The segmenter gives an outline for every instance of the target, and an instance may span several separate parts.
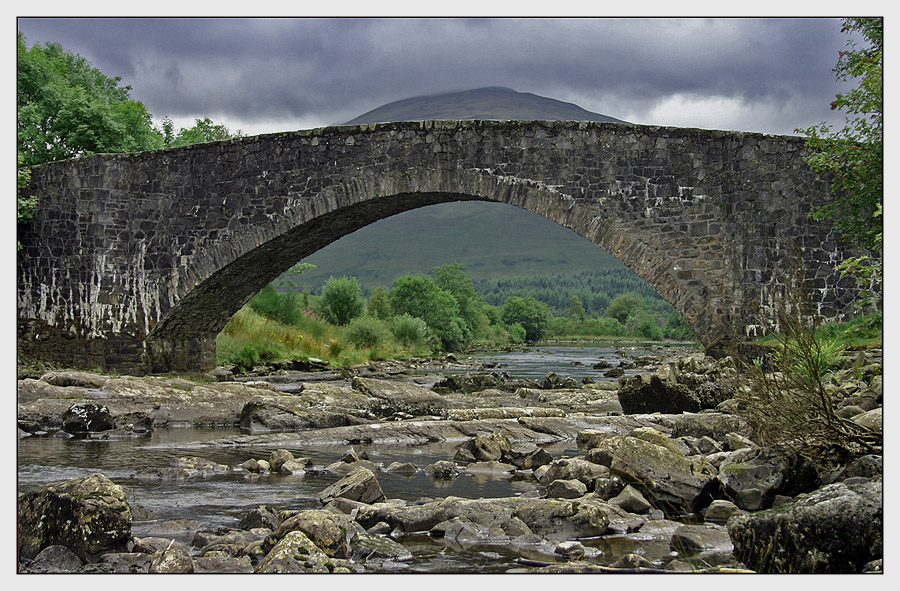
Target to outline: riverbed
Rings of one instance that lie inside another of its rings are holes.
[[[148,436],[117,439],[41,437],[29,437],[18,441],[18,488],[21,493],[51,483],[99,472],[126,488],[132,503],[146,509],[151,517],[134,523],[133,535],[167,537],[191,545],[193,530],[235,527],[242,515],[258,506],[267,505],[278,509],[320,509],[318,493],[345,475],[331,471],[311,470],[299,475],[250,474],[239,466],[249,458],[266,458],[277,446],[197,446],[204,443],[242,435],[238,427],[194,428],[155,428]],[[386,498],[414,502],[434,498],[459,497],[468,499],[497,498],[536,494],[540,484],[531,475],[494,475],[463,472],[451,481],[431,478],[421,468],[442,460],[452,460],[460,442],[411,445],[354,444],[354,451],[367,454],[370,461],[385,467],[393,462],[411,462],[420,469],[413,477],[381,472],[377,477]],[[645,371],[648,359],[673,354],[671,347],[552,344],[522,351],[481,354],[475,360],[491,371],[503,371],[516,378],[540,380],[549,372],[579,380],[616,381],[604,375],[613,367],[626,367],[625,376]],[[503,547],[486,549],[451,548],[426,536],[405,536],[397,541],[407,546],[417,558],[403,567],[411,572],[506,572],[516,567],[515,554],[504,555]],[[201,478],[149,479],[140,475],[148,469],[168,466],[180,458],[194,455],[232,468],[229,472]],[[639,536],[606,536],[591,543],[612,562],[617,556],[631,552],[665,554],[669,549],[655,536],[641,542]],[[322,467],[338,462],[349,446],[317,445],[291,451]],[[573,440],[541,446],[555,458],[584,455]],[[292,385],[281,380],[278,390],[289,390]]]

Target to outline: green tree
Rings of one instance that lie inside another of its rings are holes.
[[[19,32],[17,56],[17,142],[26,166],[96,153],[132,152],[163,147],[161,134],[153,128],[150,115],[143,104],[129,97],[130,86],[120,86],[121,78],[105,76],[88,61],[54,43],[27,47],[24,36]]]
[[[605,315],[615,319],[624,325],[627,321],[628,317],[636,311],[643,308],[644,303],[640,298],[632,294],[623,294],[613,299],[607,309]]]
[[[839,59],[834,69],[837,78],[844,81],[857,80],[859,84],[849,92],[838,94],[831,104],[832,110],[846,110],[848,116],[844,127],[834,132],[825,122],[801,131],[807,136],[806,144],[813,150],[808,162],[813,170],[830,174],[833,192],[829,202],[811,213],[817,219],[830,220],[845,239],[867,249],[880,250],[882,241],[881,207],[883,192],[883,18],[850,18],[843,21],[842,31],[859,34],[867,45],[859,48],[853,40],[849,41],[846,50],[839,52]]]
[[[580,322],[584,321],[586,317],[586,313],[580,298],[574,294],[571,298],[567,316],[572,320]]]
[[[17,158],[18,162],[17,173],[17,224],[22,223],[27,223],[33,219],[33,211],[37,204],[37,197],[26,195],[26,190],[30,180],[30,169],[22,166],[24,159],[23,153],[19,152]],[[21,243],[17,241],[17,251],[22,248]]]
[[[467,335],[469,331],[464,319],[460,317],[458,303],[451,293],[438,287],[427,275],[403,275],[395,281],[389,297],[394,314],[399,315],[405,314],[422,319],[439,339],[446,350],[456,350],[467,344]]]
[[[460,263],[456,262],[437,267],[432,270],[435,284],[440,288],[451,293],[456,300],[459,308],[459,314],[472,334],[467,336],[467,341],[488,325],[489,321],[482,308],[482,302],[477,293],[470,278],[466,275]]]
[[[392,317],[393,313],[391,308],[388,291],[381,287],[376,287],[372,289],[368,302],[368,313],[372,316],[384,320]]]
[[[163,143],[165,147],[175,147],[243,137],[243,133],[239,129],[232,133],[224,124],[215,124],[210,118],[206,117],[201,119],[195,119],[195,126],[188,128],[183,128],[175,134],[172,120],[164,119],[162,126]]]
[[[531,297],[522,297],[514,296],[507,299],[502,312],[502,320],[507,325],[520,324],[525,330],[525,339],[529,342],[535,342],[547,336],[550,320],[550,311],[548,305]]]
[[[336,278],[332,276],[328,279],[323,287],[319,303],[320,311],[325,318],[334,324],[345,325],[355,318],[361,316],[365,310],[365,302],[362,296],[358,280],[353,277]]]

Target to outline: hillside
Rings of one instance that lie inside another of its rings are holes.
[[[316,269],[302,275],[297,282],[299,288],[316,293],[330,276],[356,276],[366,292],[376,286],[389,288],[397,277],[407,273],[427,272],[436,266],[459,261],[470,278],[483,280],[526,275],[554,275],[625,268],[619,261],[601,249],[567,229],[531,212],[503,204],[469,201],[431,206],[403,213],[372,224],[328,246],[302,261],[316,265]],[[587,111],[573,104],[499,87],[491,87],[461,92],[410,98],[381,106],[346,123],[366,123],[423,119],[471,119],[475,118],[620,121],[611,117]]]
[[[488,87],[466,91],[415,97],[389,103],[350,120],[346,124],[438,119],[489,119],[512,120],[568,120],[625,123],[619,119],[588,111],[576,105],[529,93],[521,93],[505,87]]]

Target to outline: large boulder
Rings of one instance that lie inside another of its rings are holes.
[[[706,487],[715,476],[715,468],[704,459],[698,456],[686,457],[665,447],[636,437],[626,436],[619,443],[612,453],[610,471],[638,489],[655,507],[665,507],[677,511],[694,511]]]
[[[609,475],[609,469],[602,465],[591,462],[581,458],[561,458],[550,463],[547,468],[540,478],[540,482],[545,485],[549,484],[555,480],[577,480],[581,482],[586,486],[588,490],[593,490],[593,484],[595,479]]]
[[[62,429],[71,434],[106,431],[116,428],[116,424],[108,408],[102,404],[87,402],[80,402],[71,405],[62,416]]]
[[[767,573],[860,573],[868,562],[883,558],[883,486],[881,480],[858,483],[837,483],[828,485],[810,493],[801,495],[792,502],[778,508],[732,518],[728,523],[728,531],[734,545],[734,556],[752,570]]]
[[[259,563],[255,569],[255,573],[328,573],[334,570],[333,565],[330,570],[327,564],[333,564],[328,556],[312,542],[304,532],[297,530],[286,533],[271,549]]]
[[[50,484],[42,488],[21,495],[18,500],[18,545],[21,556],[32,559],[43,549],[52,545],[60,545],[68,548],[86,562],[101,552],[123,551],[131,536],[132,515],[124,489],[99,473],[63,482]]]
[[[242,431],[250,433],[289,432],[310,429],[317,429],[349,425],[361,424],[367,421],[344,413],[294,407],[284,404],[277,404],[271,401],[255,400],[245,404],[242,410],[239,425]]]
[[[537,499],[523,503],[515,510],[514,515],[527,525],[530,530],[536,534],[547,538],[565,540],[603,535],[607,531],[610,519],[607,510],[595,503],[581,503],[576,501],[549,499]]]
[[[326,510],[303,510],[283,521],[278,528],[266,542],[265,546],[274,546],[274,541],[283,539],[288,532],[301,531],[320,549],[329,557],[346,558],[350,557],[350,539],[354,533],[364,533],[361,527],[348,517],[342,514]]]
[[[724,491],[741,509],[754,510],[770,507],[775,495],[792,496],[813,490],[817,484],[818,473],[812,461],[796,452],[790,452],[774,448],[745,448],[734,452],[719,465],[718,479]]]
[[[384,501],[385,496],[373,472],[365,467],[358,467],[341,479],[319,493],[319,498],[323,505],[339,497],[368,504]]]
[[[407,413],[415,416],[432,415],[441,415],[446,407],[446,402],[443,397],[428,389],[411,383],[371,378],[356,377],[351,381],[352,388],[372,398],[369,404],[369,410],[378,416],[391,416],[396,413]]]
[[[640,374],[629,378],[621,378],[618,399],[624,414],[639,414],[659,412],[666,414],[676,414],[684,412],[698,412],[701,408],[700,398],[685,385],[664,381],[658,375],[649,376],[645,374]]]
[[[507,457],[511,449],[511,444],[508,438],[501,433],[492,433],[488,435],[479,434],[469,439],[458,448],[455,459],[459,461],[470,462],[476,461],[480,462],[499,461]]]

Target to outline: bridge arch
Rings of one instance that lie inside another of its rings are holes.
[[[430,204],[473,199],[500,202],[527,209],[571,229],[625,263],[679,310],[708,348],[732,341],[759,327],[755,312],[768,310],[779,284],[775,272],[787,256],[789,240],[797,240],[812,254],[822,310],[840,313],[853,296],[832,271],[846,249],[806,216],[811,203],[824,197],[825,184],[806,169],[799,138],[577,122],[520,122],[452,121],[351,126],[271,135],[142,154],[96,156],[35,167],[31,187],[42,200],[32,228],[25,229],[19,261],[19,350],[41,357],[70,355],[75,342],[84,352],[70,364],[160,371],[207,368],[215,363],[215,337],[241,305],[292,264],[347,234],[385,217]]]

